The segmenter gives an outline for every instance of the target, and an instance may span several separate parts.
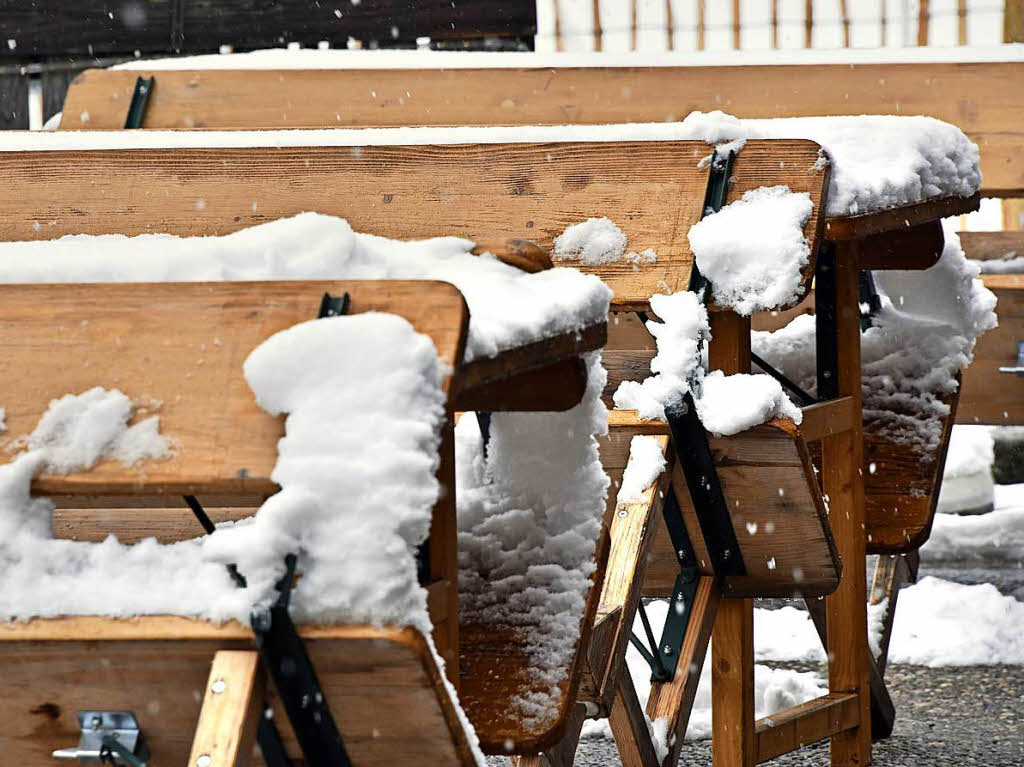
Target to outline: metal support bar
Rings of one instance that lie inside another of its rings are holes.
[[[861,270],[859,274],[859,288],[860,322],[862,331],[866,330],[872,326],[874,316],[881,307],[881,300],[873,277],[873,273],[869,270]]]
[[[730,151],[725,155],[720,155],[716,149],[712,155],[704,200],[702,208],[701,218],[710,213],[718,212],[724,206],[735,155],[735,151]],[[706,301],[708,281],[701,273],[694,260],[691,267],[689,290],[693,292],[704,292]]]
[[[801,402],[802,406],[809,406],[817,403],[817,400],[794,383],[783,374],[752,351],[751,354],[751,360],[767,374],[773,378],[798,398]]]
[[[820,244],[817,260],[815,283],[816,352],[817,370],[817,392],[819,401],[831,400],[839,397],[838,378],[837,319],[836,302],[836,252],[834,243],[825,241]]]
[[[288,757],[279,731],[274,720],[272,709],[268,706],[262,711],[258,728],[257,739],[265,764],[269,767],[291,767],[292,763]]]
[[[659,651],[659,646],[655,641],[652,628],[642,599],[638,604],[638,611],[647,639],[648,646],[644,647],[643,642],[632,632],[630,636],[630,641],[648,664],[652,673],[652,681],[669,681],[672,677],[672,672],[666,666]]]
[[[146,78],[137,77],[125,122],[125,129],[141,129],[143,125],[145,114],[152,90],[155,84],[155,77]]]

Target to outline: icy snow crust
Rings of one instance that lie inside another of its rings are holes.
[[[417,241],[399,241],[353,231],[345,219],[313,213],[304,213],[217,237],[179,237],[165,234],[123,235],[74,235],[50,241],[0,243],[0,257],[5,265],[0,275],[2,283],[220,281],[316,279],[431,279],[450,282],[462,291],[471,313],[466,360],[490,357],[501,351],[543,338],[575,331],[605,321],[611,292],[597,277],[569,269],[552,269],[530,274],[503,263],[491,255],[471,256],[473,242],[453,236]]]
[[[416,145],[420,144],[513,143],[699,140],[714,143],[760,138],[808,139],[820,143],[831,157],[832,171],[826,213],[831,216],[862,214],[942,196],[971,196],[980,187],[979,150],[958,128],[929,117],[879,116],[817,117],[774,119],[739,119],[717,111],[708,113],[693,112],[681,122],[608,125],[357,129],[250,131],[102,131],[0,132],[0,151],[208,147]]]
[[[977,278],[978,270],[964,257],[957,235],[947,227],[945,247],[938,263],[924,271],[879,271],[873,273],[882,304],[874,319],[874,325],[861,334],[863,408],[866,431],[885,440],[913,446],[924,456],[937,448],[941,439],[942,424],[950,409],[942,399],[956,392],[956,374],[970,363],[976,340],[982,332],[996,325],[994,296]],[[780,331],[752,333],[752,347],[755,352],[811,394],[816,390],[814,317],[802,314]]]
[[[55,400],[37,432],[59,415],[66,427],[62,441],[54,438],[0,467],[0,603],[0,616],[17,619],[92,614],[119,617],[168,613],[247,623],[252,606],[268,603],[274,595],[273,585],[284,571],[284,554],[298,551],[301,577],[290,608],[297,620],[412,625],[429,634],[424,592],[417,584],[414,549],[427,536],[431,509],[440,492],[435,475],[440,429],[444,416],[443,372],[430,338],[416,333],[405,320],[392,315],[363,314],[306,322],[271,337],[251,353],[245,364],[245,376],[261,405],[271,413],[289,412],[272,478],[283,487],[251,519],[221,526],[208,537],[163,546],[151,538],[127,547],[111,536],[99,544],[53,539],[49,521],[54,506],[46,499],[29,497],[30,479],[57,456],[96,457],[94,434],[124,434],[126,418],[121,393],[86,392],[87,407],[72,408],[70,399]],[[236,562],[249,585],[238,589],[223,565]],[[96,402],[111,404],[99,415]]]
[[[586,392],[580,404],[565,413],[493,413],[490,440],[485,460],[476,418],[465,413],[456,428],[456,454],[459,542],[460,622],[515,632],[526,645],[537,684],[530,693],[510,700],[510,712],[532,726],[543,725],[556,715],[561,696],[558,686],[566,677],[579,634],[594,566],[594,548],[600,533],[609,481],[601,465],[596,437],[607,433],[607,410],[600,397],[607,378],[598,353],[587,355],[588,375]]]
[[[728,306],[743,316],[791,304],[798,300],[803,268],[809,263],[810,247],[802,231],[814,210],[808,193],[792,193],[786,185],[753,189],[717,212],[709,213],[689,229],[688,238],[698,269],[710,281],[716,303]]]

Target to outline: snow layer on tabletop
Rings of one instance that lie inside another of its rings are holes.
[[[629,457],[623,473],[617,496],[617,504],[627,504],[643,502],[645,491],[654,483],[664,470],[667,464],[662,446],[654,436],[638,435],[631,439]]]
[[[719,369],[705,375],[702,383],[700,397],[695,400],[698,415],[705,428],[716,436],[727,436],[734,435],[778,417],[789,417],[799,424],[802,420],[802,411],[791,402],[778,381],[766,374],[735,374],[727,376]]]
[[[491,255],[472,256],[473,242],[452,236],[415,241],[399,241],[353,231],[345,219],[311,212],[214,237],[179,237],[165,234],[123,235],[73,235],[50,241],[0,243],[0,258],[4,263],[0,283],[218,281],[314,279],[432,279],[450,282],[461,290],[471,310],[466,359],[490,357],[502,350],[605,321],[611,292],[596,276],[582,274],[572,269],[552,269],[530,274],[503,263]]]
[[[921,549],[922,562],[964,561],[990,566],[994,563],[1006,563],[1018,567],[1024,567],[1024,485],[994,485],[994,510],[986,514],[967,516],[945,514],[935,518],[930,536]]]
[[[541,725],[556,715],[561,694],[558,685],[565,679],[580,633],[582,619],[595,566],[594,554],[605,506],[609,480],[602,467],[595,437],[607,433],[607,411],[600,397],[607,378],[598,353],[587,355],[588,379],[583,402],[565,413],[493,413],[486,459],[476,418],[465,414],[456,428],[456,454],[459,544],[460,622],[481,624],[516,633],[526,647],[538,683],[533,690],[510,701],[510,711],[527,723]]]
[[[690,228],[688,238],[698,269],[711,283],[715,301],[745,316],[791,304],[798,300],[803,268],[808,265],[810,249],[802,231],[813,210],[809,194],[791,192],[787,186],[772,186],[747,191],[742,198],[723,207],[720,211],[708,214]]]
[[[832,168],[827,204],[827,216],[857,215],[945,196],[969,197],[977,191],[981,182],[978,147],[957,127],[929,117],[876,115],[751,119],[740,119],[719,111],[705,113],[694,111],[683,122],[692,138],[701,138],[715,144],[743,139],[780,138],[812,140],[822,145],[831,158]]]
[[[941,513],[973,512],[977,513],[991,510],[994,502],[994,482],[992,472],[994,457],[994,442],[991,427],[979,425],[955,425],[952,431],[943,472],[943,478],[936,510]]]
[[[161,546],[153,537],[127,547],[111,536],[99,544],[52,539],[50,501],[29,496],[30,481],[55,456],[96,456],[100,435],[107,446],[98,453],[108,456],[128,429],[122,394],[93,390],[74,400],[56,399],[40,424],[41,428],[60,414],[64,429],[49,430],[45,442],[0,468],[0,616],[19,619],[84,614],[125,617],[147,614],[172,614],[248,622],[252,606],[269,602],[286,553],[298,552],[301,578],[291,604],[296,620],[385,623],[414,626],[429,634],[424,593],[416,580],[415,549],[426,536],[439,488],[434,472],[444,407],[441,366],[429,337],[417,334],[405,320],[392,315],[365,314],[306,322],[271,337],[252,352],[245,364],[245,374],[262,407],[275,414],[289,412],[272,478],[283,487],[248,520],[220,526],[211,536]],[[249,585],[238,589],[223,565],[235,562]]]
[[[938,263],[924,271],[885,271],[873,272],[882,307],[873,317],[873,326],[862,333],[862,390],[866,432],[884,440],[909,445],[926,458],[940,445],[943,421],[950,409],[942,399],[956,393],[956,374],[971,362],[975,342],[982,332],[996,325],[995,297],[977,278],[978,270],[965,259],[956,234],[946,227],[946,244]],[[752,333],[752,350],[811,394],[816,391],[815,352],[815,327],[813,315],[800,315],[782,330]]]
[[[616,409],[636,409],[640,418],[644,420],[664,419],[666,407],[678,406],[689,389],[689,379],[700,376],[700,356],[701,342],[710,338],[707,312],[696,293],[684,291],[669,295],[655,295],[650,298],[651,308],[663,322],[649,320],[644,324],[656,340],[658,352],[650,362],[653,375],[640,382],[623,380],[612,397]]]
[[[755,665],[755,717],[764,717],[827,693],[827,687],[818,673],[773,668],[759,663]],[[712,702],[710,644],[705,658],[685,737],[687,741],[708,739],[712,736],[711,715]],[[627,651],[627,665],[642,706],[645,706],[650,693],[650,667],[631,646]],[[668,609],[668,601],[659,600],[648,603],[646,607],[655,635],[659,637]],[[583,737],[612,737],[606,720],[589,720],[584,724]],[[666,720],[656,720],[648,724],[660,740],[660,747],[668,749]],[[638,615],[633,630],[639,637],[645,634]],[[755,641],[759,638],[755,632]]]

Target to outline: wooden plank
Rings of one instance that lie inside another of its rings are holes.
[[[878,558],[873,576],[869,604],[876,605],[887,602],[886,611],[882,619],[882,629],[879,639],[879,650],[876,663],[880,673],[884,675],[898,598],[900,589],[903,584],[912,580],[904,555],[882,555]]]
[[[1003,41],[1008,43],[1017,42],[1024,42],[1024,5],[1018,0],[1005,0],[1004,6],[1003,29]]]
[[[858,698],[858,726],[831,736],[832,764],[852,767],[869,764],[871,760],[870,703],[867,667],[867,645],[864,483],[862,467],[864,460],[860,422],[853,429],[823,440],[822,486],[831,501],[829,518],[843,565],[843,577],[834,593],[826,597],[830,693],[854,693]],[[836,255],[836,286],[838,370],[838,394],[853,398],[856,412],[861,412],[861,384],[859,302],[859,252],[855,244],[839,243]]]
[[[984,196],[1019,196],[1024,194],[1024,158],[1018,150],[1024,140],[1024,104],[1004,97],[1024,78],[1024,62],[974,63],[843,64],[804,66],[656,67],[421,70],[240,71],[160,72],[145,126],[154,128],[331,127],[342,126],[584,124],[677,120],[711,103],[738,117],[773,117],[878,114],[926,114],[958,125],[980,146]],[[68,93],[66,127],[83,127],[74,117],[88,109],[92,128],[121,128],[125,106],[137,73],[90,71],[76,81]],[[698,48],[704,25],[698,20]]]
[[[932,224],[938,219],[967,213],[979,209],[981,194],[970,197],[947,197],[934,199],[921,203],[893,208],[882,212],[827,218],[825,224],[825,235],[828,240],[837,241],[858,239],[873,235],[893,236],[894,232],[903,229],[909,230],[922,225]],[[865,262],[872,268],[909,268],[903,266],[887,266],[866,248],[863,248]],[[912,266],[911,268],[926,268],[926,266]]]
[[[252,633],[235,622],[219,626],[177,617],[164,616],[120,621],[93,617],[0,624],[0,656],[8,692],[0,701],[5,759],[17,764],[50,764],[52,750],[77,743],[79,726],[74,712],[92,708],[134,710],[152,753],[152,764],[186,764],[212,659],[219,650],[252,650]],[[358,627],[300,627],[323,688],[354,764],[390,767],[398,761],[435,766],[476,764],[448,694],[442,687],[438,668],[422,636],[415,631]],[[271,690],[270,698],[290,756],[299,756],[287,719]],[[262,765],[262,758],[251,752],[243,754],[246,767]]]
[[[832,435],[841,433],[852,429],[857,422],[855,401],[847,397],[842,397],[837,399],[812,405],[802,409],[803,419],[799,427],[799,433],[808,442],[817,441]]]
[[[857,726],[859,720],[857,696],[852,694],[830,693],[756,721],[756,762],[760,763]]]
[[[1024,231],[999,231],[981,232],[963,231],[958,233],[965,254],[969,259],[982,260],[995,260],[1018,257],[1024,258]]]
[[[917,38],[917,46],[928,46],[930,19],[930,9],[929,11],[930,0],[918,0]]]
[[[628,669],[623,666],[616,677],[616,690],[608,721],[618,752],[622,767],[660,767],[643,707],[641,706]]]
[[[0,285],[0,342],[5,350],[0,366],[8,427],[3,443],[31,432],[53,398],[101,385],[117,385],[136,402],[162,402],[158,409],[142,406],[135,417],[159,413],[162,433],[177,445],[171,457],[130,468],[108,459],[88,471],[66,474],[44,473],[33,481],[33,492],[51,496],[101,494],[145,495],[197,493],[269,495],[277,490],[269,476],[277,459],[277,442],[283,433],[283,420],[259,409],[242,374],[242,363],[249,352],[273,334],[315,316],[323,293],[351,292],[353,313],[375,310],[397,312],[433,339],[443,363],[454,366],[463,353],[467,314],[460,293],[448,283],[299,281],[271,283],[215,283],[101,284],[88,286],[89,302],[82,301],[82,285]],[[116,342],[117,355],[109,354]]]
[[[0,74],[0,130],[27,130],[29,126],[28,95],[29,77],[19,74]]]
[[[921,270],[929,268],[939,261],[944,245],[944,236],[941,221],[937,219],[933,219],[909,228],[903,227],[860,238],[862,257],[861,268],[876,270],[894,269],[909,270]]]
[[[238,50],[279,47],[292,41],[312,46],[324,39],[336,48],[344,48],[349,37],[359,40],[411,43],[420,35],[438,39],[470,39],[486,37],[528,37],[536,33],[536,5],[529,0],[486,0],[453,6],[449,0],[420,0],[412,6],[403,0],[378,0],[341,6],[337,15],[333,6],[312,4],[305,0],[279,0],[269,5],[258,0],[150,0],[139,6],[113,6],[100,0],[80,0],[70,6],[57,0],[43,0],[29,4],[6,0],[0,3],[0,15],[5,21],[5,34],[18,41],[17,52],[20,56],[130,54],[137,50],[147,54],[177,51],[216,52],[220,44],[233,43]],[[12,55],[5,44],[0,57]]]
[[[5,194],[0,200],[0,240],[37,240],[87,232],[221,234],[308,210],[345,217],[356,230],[402,239],[457,234],[499,254],[512,241],[529,240],[550,251],[556,235],[598,211],[613,212],[634,250],[655,249],[659,261],[639,271],[626,261],[582,269],[599,274],[616,293],[614,301],[620,308],[646,309],[650,295],[684,289],[693,257],[685,234],[700,215],[708,169],[696,167],[709,148],[702,142],[615,142],[585,143],[360,147],[325,147],[24,152],[0,153],[0,173],[5,179]],[[804,231],[810,239],[818,233],[821,196],[827,179],[824,170],[812,168],[819,149],[812,141],[749,141],[734,165],[732,196],[768,184],[787,184],[795,191],[809,191],[815,212]],[[805,270],[804,293],[810,286],[813,264]],[[37,183],[41,175],[50,179],[44,188]]]
[[[665,766],[677,765],[684,738],[720,602],[720,589],[712,577],[701,577],[698,582],[690,618],[681,648],[676,674],[671,683],[653,683],[646,708],[646,713],[651,721],[668,717],[669,753],[663,762]]]
[[[258,651],[217,651],[214,656],[187,765],[207,764],[218,767],[232,767],[248,757],[256,736],[265,686]]]

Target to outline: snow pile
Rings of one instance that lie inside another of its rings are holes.
[[[727,306],[744,316],[789,305],[798,300],[804,267],[808,265],[810,249],[802,230],[812,214],[813,206],[808,193],[792,193],[787,186],[773,186],[747,191],[742,198],[723,207],[720,211],[707,214],[689,230],[688,237],[698,270],[710,281],[716,303]]]
[[[935,518],[930,537],[921,549],[921,557],[924,562],[967,561],[988,566],[998,563],[1008,563],[1017,567],[1024,567],[1024,485],[996,485],[994,489],[994,510],[990,513],[973,516],[939,515]]]
[[[992,584],[963,585],[932,577],[924,577],[917,585],[901,590],[889,652],[890,662],[909,663],[931,667],[1004,664],[1024,665],[1024,604],[1011,597],[1002,595]]]
[[[978,147],[956,127],[930,117],[875,115],[784,118],[780,119],[740,119],[719,111],[706,113],[694,111],[681,123],[682,132],[688,138],[701,139],[714,144],[742,139],[775,138],[806,139],[820,143],[832,159],[832,167],[826,214],[832,216],[856,215],[945,196],[969,197],[977,191],[981,182]]]
[[[473,242],[453,236],[417,241],[398,241],[353,231],[345,219],[313,213],[305,213],[216,237],[178,237],[167,234],[70,236],[51,241],[0,243],[0,259],[4,264],[0,283],[224,281],[310,279],[432,279],[454,283],[463,294],[471,310],[466,359],[488,358],[504,350],[546,337],[575,331],[605,321],[611,292],[597,277],[568,269],[554,269],[528,274],[489,255],[472,256]]]
[[[990,427],[975,425],[955,425],[950,439],[936,511],[943,513],[980,513],[992,510],[994,499],[994,483],[992,473],[992,466],[994,462],[994,441]]]
[[[144,460],[165,457],[170,451],[170,444],[159,432],[159,417],[154,415],[128,426],[137,408],[121,391],[95,387],[78,395],[70,394],[53,400],[31,434],[15,440],[12,447],[24,447],[43,453],[46,471],[65,474],[91,467],[107,456],[129,467]]]
[[[27,451],[0,469],[0,617],[19,619],[73,615],[129,616],[171,614],[247,622],[253,605],[266,604],[276,595],[272,587],[284,570],[284,554],[296,551],[302,574],[290,608],[295,619],[325,622],[368,622],[413,625],[429,635],[424,593],[416,581],[415,548],[427,536],[431,510],[440,490],[435,475],[440,428],[444,416],[443,373],[430,339],[416,333],[405,320],[391,315],[366,314],[307,322],[273,336],[252,353],[244,366],[247,378],[262,406],[274,413],[290,412],[273,477],[283,489],[265,502],[254,518],[222,526],[208,537],[161,546],[153,537],[127,547],[111,536],[99,544],[53,539],[50,527],[51,501],[29,497],[30,480],[55,456],[66,465],[86,469],[126,433],[124,394],[94,389],[77,398],[56,399],[34,434],[45,434],[45,446]],[[223,565],[234,562],[247,580],[247,588],[238,588]]]
[[[655,295],[650,298],[651,308],[663,322],[647,321],[645,326],[656,340],[658,353],[651,361],[652,376],[641,382],[623,381],[613,395],[616,409],[635,409],[642,420],[664,419],[665,408],[678,406],[689,389],[689,381],[698,379],[702,372],[700,365],[701,342],[710,338],[707,313],[697,294],[685,290],[671,295]]]
[[[667,464],[663,450],[658,440],[654,436],[638,435],[631,438],[629,458],[623,474],[617,496],[617,504],[630,504],[642,502],[644,494],[663,472]]]
[[[456,427],[456,454],[459,542],[460,622],[514,631],[526,645],[537,683],[532,692],[509,701],[510,712],[531,725],[541,725],[556,715],[561,695],[558,686],[564,680],[580,634],[581,622],[595,566],[594,553],[604,512],[609,481],[601,465],[596,437],[607,433],[607,411],[600,397],[607,378],[598,353],[588,355],[588,385],[582,403],[565,413],[493,413],[485,458],[476,419],[466,413]]]
[[[778,381],[765,374],[736,374],[725,376],[720,369],[709,373],[704,377],[701,389],[701,396],[695,402],[700,419],[705,428],[716,436],[730,436],[746,430],[775,418],[792,418],[798,425],[802,420],[802,411],[791,402]]]
[[[596,265],[620,260],[625,254],[627,243],[627,237],[618,226],[606,217],[591,217],[586,221],[570,226],[560,235],[554,239],[554,258],[566,260],[577,260],[587,265]]]
[[[874,438],[912,446],[924,460],[933,460],[941,439],[943,423],[950,410],[944,399],[956,393],[958,372],[970,363],[975,343],[982,332],[996,325],[995,298],[977,278],[977,269],[965,259],[956,235],[947,228],[945,248],[937,264],[924,271],[887,271],[874,273],[882,308],[873,316],[873,326],[862,333],[862,389],[866,435]],[[815,327],[813,315],[800,315],[780,331],[752,333],[752,350],[812,395],[816,390],[815,353]]]

